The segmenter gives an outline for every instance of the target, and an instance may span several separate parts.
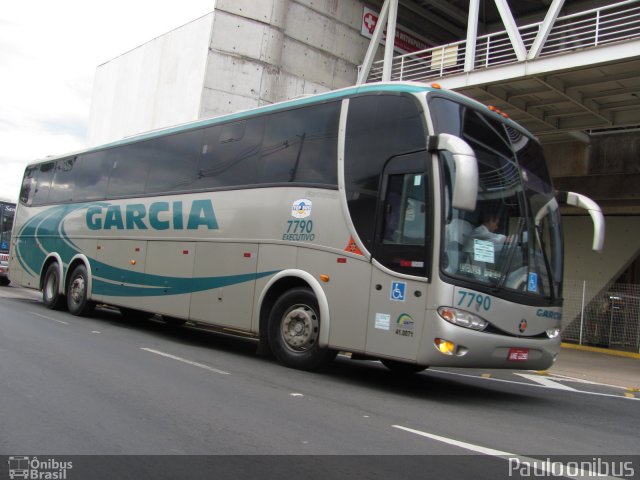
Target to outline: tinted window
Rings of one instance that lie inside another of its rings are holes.
[[[92,153],[84,154],[80,156],[79,164],[76,169],[75,187],[73,197],[74,201],[78,202],[80,201],[99,200],[104,199],[106,195],[106,190],[112,165],[112,158],[108,157],[107,152],[103,151]]]
[[[262,151],[263,159],[263,182],[268,183],[295,182],[337,185],[337,138],[340,110],[340,103],[333,103],[280,112],[265,117],[265,132]]]
[[[202,130],[196,130],[177,134],[166,137],[155,139],[149,142],[147,154],[153,157],[153,165],[148,174],[145,191],[146,193],[167,192],[184,190],[190,188],[196,177],[198,160],[202,146]]]
[[[382,239],[383,244],[410,245],[425,245],[426,224],[425,219],[426,212],[425,193],[425,174],[414,173],[416,174],[397,174],[389,176],[384,207],[384,217]]]
[[[40,204],[47,203],[52,179],[55,171],[55,162],[40,164],[37,175],[37,179],[34,197],[33,200],[33,204]]]
[[[36,182],[36,167],[27,167],[23,179],[20,195],[20,202],[27,205],[31,205],[33,199]]]
[[[72,197],[77,168],[76,170],[78,156],[68,158],[59,160],[56,163],[54,176],[51,185],[48,201],[51,203],[72,201]]]
[[[242,185],[250,185],[259,183],[260,161],[260,152],[262,141],[264,120],[261,116],[243,121],[229,124],[217,125],[204,129],[202,152],[195,180],[193,184],[193,188],[211,188]]]
[[[350,100],[348,116],[346,143],[345,176],[349,209],[353,223],[363,243],[370,251],[374,233],[376,203],[380,186],[380,178],[385,164],[393,156],[418,150],[425,149],[426,131],[420,106],[415,99],[406,96],[390,95],[357,97]]]
[[[112,161],[112,165],[109,182],[107,190],[107,198],[115,198],[123,196],[138,195],[144,193],[144,189],[149,171],[153,164],[154,140],[149,140],[111,149],[106,151],[108,158]]]

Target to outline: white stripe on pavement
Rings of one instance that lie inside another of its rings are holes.
[[[538,470],[554,477],[562,477],[574,479],[582,479],[594,477],[611,480],[616,480],[616,477],[611,477],[596,471],[583,470],[577,467],[562,464],[561,462],[553,462],[550,458],[542,459],[536,459],[460,441],[453,439],[397,425],[391,427],[401,430],[434,440],[478,453],[501,458],[508,461],[509,475],[511,477],[514,472],[519,473],[523,469],[527,476],[532,475],[532,471],[534,476],[541,476]]]
[[[535,374],[514,373],[519,376],[547,387],[555,389],[562,390],[576,391],[576,389],[562,384],[548,378],[548,377]]]
[[[141,347],[141,351],[142,350],[159,355],[165,357],[173,359],[184,363],[211,371],[219,374],[228,375],[231,373],[224,371],[211,367],[207,365],[196,362],[180,357],[163,352],[148,348]]]
[[[29,312],[26,312],[36,316],[50,320],[61,324],[68,325],[68,322],[67,322],[50,317],[34,312],[27,311]]]

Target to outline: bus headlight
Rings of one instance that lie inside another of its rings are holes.
[[[560,334],[560,328],[554,328],[552,329],[546,330],[546,335],[547,333],[548,338],[552,339],[557,338]]]
[[[439,307],[437,311],[440,316],[445,320],[455,325],[479,331],[483,330],[488,326],[488,322],[480,317],[469,312],[460,310],[450,307]]]

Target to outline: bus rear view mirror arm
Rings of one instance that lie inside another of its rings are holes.
[[[473,211],[476,207],[478,184],[478,166],[474,151],[465,141],[458,137],[453,135],[443,133],[436,136],[430,136],[428,140],[428,149],[430,152],[439,151],[447,151],[452,154],[455,170],[454,189],[452,199],[452,207],[467,211]]]
[[[601,252],[603,248],[605,235],[605,223],[601,208],[595,201],[584,195],[573,192],[557,192],[556,196],[559,202],[565,204],[587,210],[592,220],[594,227],[594,233],[592,247],[592,251]]]

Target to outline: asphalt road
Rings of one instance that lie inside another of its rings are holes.
[[[640,402],[608,386],[585,384],[571,385],[529,372],[435,369],[407,378],[398,378],[377,362],[356,361],[342,356],[322,372],[310,373],[285,368],[272,359],[255,355],[255,343],[188,327],[174,328],[157,321],[126,321],[117,311],[100,308],[92,318],[76,318],[65,312],[47,310],[40,302],[38,292],[9,287],[0,289],[0,455],[74,456],[78,455],[201,455],[206,457],[76,457],[76,474],[101,471],[105,478],[145,477],[172,478],[177,468],[184,478],[199,478],[217,462],[218,478],[255,478],[251,470],[261,472],[260,478],[283,478],[285,469],[309,478],[373,478],[429,478],[428,472],[441,472],[441,478],[509,478],[509,455],[521,462],[553,456],[582,456],[588,459],[613,455],[636,456],[636,479],[640,474]]]

